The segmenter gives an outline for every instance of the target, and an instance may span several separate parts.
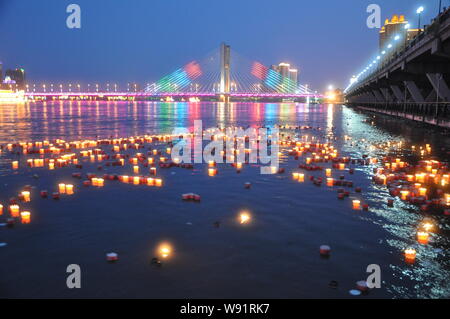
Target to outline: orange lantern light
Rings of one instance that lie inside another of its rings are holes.
[[[30,212],[26,211],[22,211],[20,215],[21,215],[21,220],[22,224],[29,224],[31,220],[31,216]]]
[[[66,185],[64,183],[61,183],[58,185],[59,191],[60,194],[65,194],[66,192]]]
[[[12,164],[12,168],[13,170],[17,170],[19,167],[19,162],[17,161],[13,161]]]
[[[156,187],[161,187],[163,183],[162,179],[155,179],[155,180],[154,182]]]
[[[71,184],[67,184],[66,187],[66,194],[69,195],[73,195],[74,193],[74,186]]]
[[[429,233],[425,232],[418,232],[417,235],[417,239],[420,244],[424,244],[424,245],[428,244],[429,240]]]
[[[30,192],[28,191],[24,191],[22,192],[21,193],[21,194],[23,198],[24,201],[26,202],[30,202],[31,200],[30,196]]]
[[[404,251],[404,253],[406,262],[410,263],[414,263],[416,258],[416,250],[411,248],[409,248]]]
[[[360,200],[354,200],[352,201],[353,207],[353,209],[356,210],[360,210],[361,208],[361,204]]]
[[[10,205],[10,207],[9,208],[11,217],[16,218],[14,217],[19,217],[20,209],[21,208],[17,205]]]

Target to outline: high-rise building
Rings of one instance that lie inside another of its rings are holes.
[[[20,89],[25,89],[26,82],[25,71],[23,68],[16,68],[18,69],[11,70],[7,70],[5,73],[5,78],[9,76],[10,80],[15,82],[17,88]]]
[[[291,64],[282,62],[278,66],[278,71],[282,76],[284,78],[289,78],[289,75],[290,65]]]
[[[289,78],[296,87],[298,83],[298,69],[289,69]]]
[[[379,38],[379,46],[380,50],[384,50],[389,43],[391,41],[398,35],[405,39],[406,37],[406,42],[414,38],[420,31],[419,29],[415,29],[407,28],[408,22],[403,15],[393,15],[392,19],[386,19],[383,27],[381,28]]]

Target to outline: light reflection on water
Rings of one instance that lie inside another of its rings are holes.
[[[144,134],[171,133],[173,129],[181,127],[192,129],[195,120],[202,119],[204,128],[213,127],[243,126],[304,125],[316,128],[305,133],[333,141],[345,155],[359,158],[364,154],[371,156],[387,155],[378,150],[372,150],[368,146],[389,141],[404,141],[405,145],[420,142],[425,135],[423,142],[429,143],[435,148],[447,147],[449,141],[436,133],[432,133],[428,130],[414,129],[406,126],[404,131],[392,120],[381,120],[375,125],[363,121],[369,117],[345,107],[329,105],[281,104],[267,103],[147,103],[66,102],[58,103],[9,105],[0,105],[0,144],[19,141],[31,141],[60,138],[68,140],[108,137],[126,137]],[[370,182],[373,166],[359,166],[357,171],[362,173],[360,184],[366,185],[365,200],[370,203],[371,215],[360,215],[362,220],[377,226],[385,232],[385,236],[372,239],[379,242],[385,251],[385,258],[378,250],[376,263],[387,263],[391,273],[386,275],[383,280],[387,287],[382,297],[429,297],[433,298],[450,297],[450,269],[448,249],[450,245],[448,221],[442,217],[432,216],[440,224],[440,232],[433,237],[434,242],[429,246],[415,245],[415,233],[418,225],[423,218],[416,208],[397,200],[393,209],[387,209],[385,202],[389,195],[387,190]],[[406,265],[401,261],[402,251],[408,246],[414,246],[418,252],[418,260],[414,267]],[[5,175],[10,174],[9,161],[1,154],[0,159],[0,174]],[[334,139],[345,135],[351,136],[353,140],[344,142],[340,139]],[[274,199],[296,200],[276,193]],[[270,185],[270,179],[265,178],[260,182]],[[302,205],[301,201],[295,205]]]

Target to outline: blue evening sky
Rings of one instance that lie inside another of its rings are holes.
[[[242,55],[269,65],[284,61],[293,63],[301,69],[300,82],[322,91],[330,84],[343,87],[348,83],[348,79],[362,67],[376,52],[378,43],[378,29],[367,29],[366,22],[366,7],[373,2],[381,6],[383,20],[395,13],[404,13],[413,25],[417,25],[416,8],[421,5],[425,6],[424,23],[437,14],[439,0],[219,0],[0,0],[0,59],[4,64],[4,68],[22,67],[26,69],[30,83],[97,83],[125,83],[129,81],[148,82],[154,81],[190,61],[201,58],[225,41]],[[82,27],[79,31],[66,28],[66,6],[72,3],[80,4],[82,11]],[[450,0],[443,0],[444,5],[449,5]]]

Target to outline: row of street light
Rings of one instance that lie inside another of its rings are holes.
[[[378,65],[384,55],[385,56],[391,50],[398,45],[398,41],[402,38],[401,35],[397,34],[392,39],[394,42],[387,45],[385,49],[382,50],[380,55],[379,55],[362,71],[357,75],[353,76],[350,80],[350,84],[348,86],[344,91],[345,94],[349,89],[362,78],[366,78],[375,68]],[[421,33],[421,16],[424,11],[424,7],[420,6],[416,11],[418,15],[418,32]],[[408,31],[411,26],[409,23],[404,26],[405,30],[405,46],[406,46],[408,35]]]

